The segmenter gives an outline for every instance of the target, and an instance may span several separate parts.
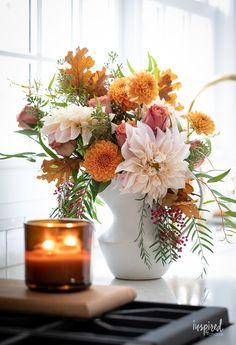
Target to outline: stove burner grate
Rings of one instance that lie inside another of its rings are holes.
[[[201,331],[193,330],[193,324],[198,325],[218,325],[222,322],[222,328],[229,326],[228,314],[227,309],[218,307],[207,307],[184,305],[155,303],[147,302],[133,302],[93,319],[87,320],[83,319],[50,317],[47,316],[11,313],[5,312],[0,310],[0,345],[36,345],[40,344],[61,345],[155,345],[164,345],[173,344],[177,345],[192,344],[196,341],[200,340],[203,336]]]

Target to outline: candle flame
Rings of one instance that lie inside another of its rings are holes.
[[[44,250],[51,251],[55,249],[55,244],[54,240],[48,239],[49,240],[45,240],[42,244],[42,247]]]
[[[68,236],[65,236],[64,241],[63,239],[64,245],[73,247],[77,246],[78,242],[78,239],[74,236],[70,235],[66,235]]]

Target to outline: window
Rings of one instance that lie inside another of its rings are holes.
[[[21,88],[14,85],[14,83],[26,85],[35,78],[47,84],[55,72],[57,59],[64,57],[67,51],[75,49],[78,45],[88,47],[91,53],[95,57],[98,64],[103,64],[109,50],[119,51],[119,39],[117,2],[112,0],[102,0],[98,1],[90,0],[83,1],[79,0],[0,0],[0,28],[1,32],[0,41],[0,64],[1,68],[0,81],[0,111],[2,120],[0,129],[1,145],[1,152],[14,152],[18,150],[28,150],[29,142],[12,132],[17,129],[15,117],[25,103]],[[106,16],[106,20],[100,19]]]
[[[12,132],[17,129],[15,117],[25,102],[22,97],[22,89],[10,83],[27,84],[35,78],[42,79],[43,83],[48,83],[56,68],[56,60],[64,56],[68,50],[75,49],[78,45],[88,47],[99,68],[105,62],[108,51],[113,50],[119,54],[123,61],[127,57],[138,70],[147,64],[147,50],[157,59],[158,64],[161,69],[170,67],[179,77],[183,85],[180,95],[183,104],[187,105],[201,86],[215,75],[235,72],[235,45],[232,44],[235,31],[235,21],[236,3],[232,0],[98,0],[0,0],[0,69],[0,112],[1,116],[0,137],[1,151],[13,153],[20,150],[24,151],[32,147],[26,139]],[[235,106],[234,101],[235,85],[223,85],[207,92],[198,100],[197,107],[215,115],[217,125],[221,132],[221,136],[215,144],[218,149],[217,158],[221,163],[223,159],[230,160],[232,166],[231,148],[236,124],[233,110]],[[3,161],[0,167],[11,166],[12,162]],[[15,166],[23,164],[15,161]]]

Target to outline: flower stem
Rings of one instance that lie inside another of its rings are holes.
[[[142,119],[142,109],[141,105],[138,105],[136,116],[136,122]]]

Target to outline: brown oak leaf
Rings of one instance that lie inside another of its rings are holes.
[[[177,82],[173,83],[173,81],[177,79],[177,75],[171,72],[171,69],[167,69],[166,71],[161,72],[158,79],[159,93],[159,97],[164,100],[170,104],[177,110],[182,110],[183,106],[179,103],[177,103],[177,96],[175,92],[175,90],[179,90],[181,86],[181,82]]]
[[[72,51],[68,52],[65,58],[65,61],[71,66],[70,68],[60,69],[61,74],[64,75],[68,76],[67,81],[73,88],[79,88],[82,86],[85,88],[89,85],[91,76],[92,76],[92,73],[90,69],[94,66],[95,61],[89,56],[84,56],[87,54],[88,50],[87,48],[83,48],[81,49],[78,47],[74,56]]]
[[[98,97],[103,95],[107,93],[107,91],[104,85],[104,83],[107,78],[106,72],[106,68],[104,66],[101,71],[97,71],[94,73],[93,74],[91,78],[92,94]]]
[[[182,204],[178,205],[178,207],[177,208],[181,210],[185,215],[191,218],[192,217],[196,218],[200,218],[200,216],[198,208],[196,205],[196,204],[188,202],[190,203],[186,204]]]
[[[193,193],[194,189],[191,184],[187,183],[186,182],[185,188],[183,190],[184,193],[189,194]]]
[[[79,46],[76,50],[75,56],[70,50],[66,55],[65,60],[70,66],[69,68],[61,68],[60,72],[63,79],[62,83],[68,85],[74,89],[76,93],[80,93],[82,89],[88,98],[94,98],[92,97],[97,96],[106,95],[107,91],[104,83],[107,78],[106,72],[106,68],[104,67],[99,71],[92,72],[91,68],[94,66],[95,62],[91,56],[85,56],[88,52],[88,48],[84,48],[80,49]]]
[[[195,203],[196,201],[192,199],[190,195],[194,190],[192,186],[188,183],[186,183],[185,188],[181,189],[179,189],[176,193],[172,190],[168,190],[168,191],[165,197],[163,198],[162,205],[163,206],[171,207],[173,209],[180,209],[186,216],[190,217],[199,218],[200,216],[198,208],[196,204]]]
[[[164,206],[171,207],[176,201],[178,197],[176,192],[175,194],[172,190],[169,190],[166,195],[162,200],[162,206]]]
[[[58,159],[44,160],[41,167],[43,174],[39,176],[37,176],[38,179],[47,180],[49,184],[51,182],[55,180],[57,188],[61,183],[63,183],[67,181],[71,178],[73,170],[74,171],[78,171],[80,164],[81,161],[78,159],[65,158],[63,159]]]

